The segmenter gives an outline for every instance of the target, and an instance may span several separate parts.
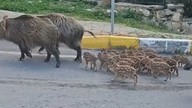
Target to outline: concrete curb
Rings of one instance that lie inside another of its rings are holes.
[[[97,38],[95,38],[91,36],[84,36],[82,40],[82,48],[85,49],[94,49],[111,48],[127,48],[131,46],[135,48],[142,47],[150,48],[156,50],[157,52],[164,53],[162,52],[169,53],[173,53],[177,50],[179,50],[182,52],[180,53],[187,52],[192,52],[192,40],[186,39],[173,39],[155,38],[140,38],[133,36],[135,35],[126,36],[108,35],[96,35]]]
[[[97,38],[95,38],[91,36],[84,36],[82,40],[82,48],[87,49],[95,49],[110,48],[127,48],[131,46],[137,48],[139,47],[139,39],[136,37],[121,36],[109,35],[96,35]]]
[[[160,53],[176,53],[174,52],[179,51],[180,53],[184,53],[192,51],[192,40],[186,39],[171,39],[155,38],[139,38],[140,42],[140,47],[144,47],[153,49]]]

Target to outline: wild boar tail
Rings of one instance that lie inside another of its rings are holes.
[[[95,39],[96,37],[93,32],[86,30],[83,31],[85,32],[87,32],[90,33]]]

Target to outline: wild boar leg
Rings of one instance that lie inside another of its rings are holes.
[[[32,58],[32,57],[31,53],[26,50],[24,50],[25,54],[29,57]]]
[[[21,45],[18,45],[21,53],[21,58],[20,56],[19,61],[23,61],[25,57],[25,53],[28,57],[32,58],[32,57],[31,53],[26,50],[26,49],[21,47]]]
[[[44,61],[45,63],[49,62],[49,61],[51,57],[51,53],[48,48],[47,50],[46,48],[47,54],[46,60],[45,58]]]
[[[75,59],[75,61],[83,62],[82,61],[82,57],[81,59],[82,54],[82,50],[80,46],[79,46],[75,48],[74,47],[75,51],[76,49],[77,55]]]
[[[45,48],[50,52],[51,55],[52,53],[55,58],[57,63],[56,62],[56,67],[57,69],[60,65],[60,59],[59,55],[60,53],[58,49],[56,48],[58,47],[52,47],[50,46]],[[49,60],[51,56],[49,55],[47,56],[50,56],[46,58],[49,58],[46,60]]]
[[[19,59],[19,61],[23,61],[25,57],[25,54],[23,49],[20,44],[19,46],[18,44],[21,54],[21,55]]]
[[[38,54],[39,53],[44,50],[44,47],[40,47],[40,49],[38,50]]]

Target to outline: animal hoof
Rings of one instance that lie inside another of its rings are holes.
[[[46,63],[50,61],[48,59],[44,59],[45,64]]]
[[[78,58],[75,58],[74,61],[82,63],[82,60]]]
[[[154,78],[157,78],[155,75]]]
[[[59,62],[57,65],[56,63],[56,68],[59,68],[60,66]]]
[[[42,53],[38,51],[38,54],[44,54]]]
[[[112,78],[111,82],[117,82],[117,80],[113,79]]]
[[[119,83],[128,83],[124,81],[123,81],[119,81]]]
[[[28,57],[32,58],[32,57],[31,53],[25,55],[29,56]]]
[[[24,58],[19,58],[19,61],[24,61]]]

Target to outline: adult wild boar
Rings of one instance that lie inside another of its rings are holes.
[[[30,49],[38,46],[45,47],[45,48],[47,52],[47,56],[44,62],[48,62],[49,61],[52,54],[53,54],[56,60],[56,67],[58,67],[60,66],[60,62],[59,51],[57,48],[58,44],[59,34],[58,28],[47,18],[48,19],[44,18],[44,19],[37,17],[29,15],[21,15],[21,16],[14,18],[9,18],[6,16],[2,19],[4,20],[0,22],[0,38],[3,39],[10,41],[18,45],[20,49],[21,53],[20,61],[21,60],[25,58],[24,52],[27,56],[31,56],[32,57],[30,53],[28,52]]]
[[[58,27],[60,32],[61,32],[60,36],[59,41],[66,44],[68,47],[73,49],[76,50],[77,54],[76,58],[73,60],[78,61],[80,61],[81,63],[82,59],[82,53],[81,44],[82,38],[84,34],[84,32],[87,32],[94,36],[96,38],[94,34],[91,32],[87,30],[84,30],[84,27],[80,24],[74,19],[70,17],[68,17],[62,14],[58,13],[52,13],[50,14],[45,15],[41,16],[37,16],[40,18],[48,18]],[[45,47],[41,47],[39,50],[39,52],[43,50],[44,48]]]
[[[183,69],[186,70],[190,70],[192,67],[192,60],[189,61],[184,65]]]

